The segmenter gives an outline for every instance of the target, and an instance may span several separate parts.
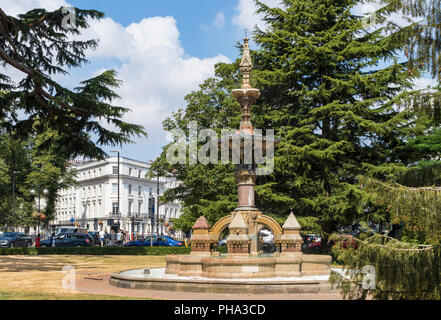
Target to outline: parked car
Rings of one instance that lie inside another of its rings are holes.
[[[178,247],[183,246],[185,245],[183,241],[179,241],[167,236],[153,236],[152,241],[153,246],[169,246]],[[150,246],[151,244],[151,239],[152,238],[148,237],[146,238],[141,240],[133,241],[127,243],[123,246],[129,247],[134,246]]]
[[[331,245],[338,243],[342,242],[341,243],[342,248],[346,248],[351,247],[355,249],[358,247],[357,242],[352,234],[342,234],[341,236],[343,238],[341,241],[331,242]]]
[[[96,245],[100,244],[99,233],[99,231],[88,231],[88,233],[92,240],[92,244],[95,245]]]
[[[264,254],[265,253],[274,253],[276,250],[276,246],[273,240],[268,240],[270,241],[265,241],[261,243],[261,248]]]
[[[260,248],[259,250],[262,250],[264,254],[265,253],[274,253],[276,250],[276,246],[272,238],[262,238],[259,244]],[[217,247],[226,247],[227,245],[227,239],[222,239],[218,242]]]
[[[5,232],[0,235],[0,247],[11,247],[9,248],[18,247],[30,247],[33,245],[33,241],[31,237],[28,235],[23,233],[13,232]]]
[[[322,238],[319,236],[314,234],[310,234],[308,235],[304,235],[303,238],[304,244],[303,242],[302,249],[305,250],[320,250],[322,246]]]
[[[91,246],[91,240],[89,235],[88,234],[80,233],[66,233],[64,234],[57,234],[55,237],[55,246],[58,247],[74,247]],[[40,246],[43,247],[50,247],[51,245],[51,240],[50,238],[40,242]]]
[[[87,229],[82,227],[77,227],[67,226],[65,227],[60,227],[56,228],[55,234],[75,233],[82,233],[86,234],[88,233]]]

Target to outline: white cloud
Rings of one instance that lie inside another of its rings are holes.
[[[430,78],[426,78],[422,77],[414,80],[414,90],[427,89],[427,87],[429,87],[436,86],[438,83],[436,79]]]
[[[263,18],[261,14],[256,14],[257,7],[254,0],[240,0],[235,8],[238,14],[232,17],[232,23],[243,29],[254,30],[255,25],[261,29],[264,29],[265,25],[262,19]],[[281,0],[263,0],[262,2],[267,5],[271,7],[275,7],[280,5]]]
[[[191,91],[197,89],[199,84],[205,79],[214,75],[214,64],[220,61],[229,62],[227,57],[220,55],[210,58],[202,59],[195,57],[188,57],[181,46],[176,21],[173,17],[153,17],[144,19],[138,23],[133,23],[125,28],[108,17],[100,21],[92,21],[90,30],[81,37],[88,38],[100,38],[99,48],[87,55],[92,58],[117,58],[121,62],[121,66],[115,66],[118,76],[123,82],[122,87],[117,91],[123,99],[121,103],[130,107],[133,111],[127,116],[128,120],[140,123],[150,128],[160,129],[162,120],[173,110],[180,106],[183,102],[183,97]]]
[[[353,12],[355,15],[359,15],[367,17],[372,13],[378,10],[385,5],[378,0],[374,0],[376,1],[368,2],[363,2],[357,5],[353,8]],[[400,12],[396,13],[392,13],[388,18],[388,21],[392,22],[396,24],[401,27],[404,27],[409,25],[411,23],[407,20],[409,19],[404,18],[402,14]],[[416,21],[420,21],[422,19],[413,19]],[[381,27],[385,25],[379,25],[381,26],[377,26],[377,27]],[[375,23],[375,20],[372,21]]]
[[[70,6],[67,2],[63,0],[13,0],[15,1],[7,0],[0,0],[0,7],[4,10],[6,14],[14,16],[18,14],[24,13],[30,10],[37,8],[44,8],[49,11],[55,10],[63,6]]]
[[[263,16],[256,13],[257,8],[255,4],[255,0],[239,0],[235,9],[238,13],[232,18],[232,23],[237,26],[244,29],[254,30],[255,25],[261,29],[265,29],[265,24],[263,20]],[[359,15],[366,15],[377,10],[383,6],[383,5],[377,1],[370,2],[364,2],[357,5],[353,8],[353,13]],[[401,26],[405,26],[410,23],[398,13],[393,13],[389,18],[389,20],[396,23]],[[263,3],[271,7],[276,7],[282,5],[280,0],[262,0]]]
[[[222,11],[217,13],[212,23],[213,24],[202,24],[201,27],[203,30],[208,31],[214,28],[222,28],[225,24],[225,16]]]
[[[86,56],[90,60],[92,65],[99,59],[106,58],[115,63],[106,65],[106,69],[115,69],[123,83],[116,91],[122,98],[117,104],[128,107],[133,110],[125,116],[125,120],[130,122],[144,125],[150,137],[151,142],[158,144],[158,139],[162,139],[164,145],[166,133],[162,131],[162,122],[171,112],[184,105],[184,96],[197,88],[205,79],[214,75],[214,64],[218,62],[230,62],[228,58],[222,55],[204,59],[188,56],[181,45],[179,38],[179,32],[176,20],[172,17],[149,17],[125,27],[108,17],[98,21],[94,20],[90,21],[90,28],[82,32],[81,39],[99,39],[99,47],[94,51],[88,52]],[[68,4],[62,0],[22,0],[10,1],[0,0],[0,6],[9,14],[15,14],[39,7],[43,7],[52,10]],[[214,25],[221,26],[226,20],[221,11],[216,17]],[[95,76],[102,68],[95,69],[89,77]],[[77,75],[73,74],[74,80]]]
[[[219,28],[224,26],[225,22],[225,17],[223,13],[224,12],[218,12],[216,16],[214,21],[213,26]]]

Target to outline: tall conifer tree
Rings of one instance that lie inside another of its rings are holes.
[[[255,128],[273,128],[280,141],[276,153],[274,174],[258,177],[256,189],[256,204],[258,208],[282,222],[292,208],[307,230],[321,230],[328,234],[340,226],[350,225],[356,220],[385,221],[388,217],[387,207],[370,199],[371,195],[361,188],[356,175],[365,175],[380,178],[402,171],[408,156],[401,148],[405,140],[423,132],[425,119],[417,120],[410,110],[399,110],[395,104],[411,94],[412,79],[418,76],[418,71],[408,72],[407,61],[398,62],[400,47],[392,36],[385,35],[382,29],[367,31],[362,18],[350,13],[359,0],[284,0],[280,8],[271,8],[261,3],[259,11],[265,18],[267,30],[256,30],[254,39],[258,47],[258,51],[252,51],[254,70],[251,81],[253,86],[261,90],[261,95],[252,111]],[[183,181],[181,187],[169,193],[170,199],[177,198],[185,201],[186,212],[184,221],[187,227],[201,214],[209,215],[212,223],[233,207],[236,192],[232,172],[229,176],[223,169],[221,176],[214,168],[183,166],[167,167],[164,156],[158,162]],[[218,79],[208,81],[197,91],[188,96],[189,106],[166,121],[165,127],[186,129],[189,120],[196,120],[208,127],[219,127],[219,118],[234,117],[234,101],[217,99],[228,94],[237,85],[233,69],[238,66],[221,64],[218,68]],[[211,184],[197,183],[199,177],[203,181],[216,181],[217,189]],[[232,119],[221,124],[236,127]],[[216,198],[216,193],[223,199],[220,203]],[[198,197],[191,196],[197,188]]]
[[[257,108],[256,127],[273,127],[282,139],[276,157],[276,170],[272,180],[257,188],[259,200],[265,199],[266,208],[274,213],[286,214],[290,207],[294,207],[297,214],[318,217],[325,234],[331,233],[340,225],[350,224],[354,220],[367,218],[366,214],[370,211],[377,222],[385,218],[385,210],[372,203],[365,204],[368,197],[360,187],[357,174],[383,176],[401,169],[400,160],[395,152],[405,138],[422,129],[412,118],[410,112],[397,110],[396,103],[408,95],[412,85],[412,78],[418,75],[418,71],[409,73],[405,64],[397,62],[399,47],[391,36],[385,35],[382,27],[370,32],[365,28],[362,17],[354,16],[351,11],[359,1],[355,0],[284,0],[279,8],[271,8],[259,2],[259,12],[263,14],[268,29],[256,31],[255,41],[261,48],[255,55],[256,73],[254,86],[262,90],[261,104]]]

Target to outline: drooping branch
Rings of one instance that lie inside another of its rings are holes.
[[[360,186],[367,194],[370,194],[370,201],[377,203],[384,204],[389,212],[391,217],[391,222],[396,224],[403,223],[406,229],[423,241],[434,244],[441,244],[441,216],[439,213],[441,209],[441,188],[437,187],[407,187],[394,182],[386,183],[375,179],[359,176]]]

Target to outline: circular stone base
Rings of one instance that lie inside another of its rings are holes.
[[[152,269],[139,269],[126,271],[112,274],[109,281],[111,285],[122,288],[152,290],[161,290],[183,292],[229,293],[273,294],[288,293],[327,293],[334,292],[328,283],[329,275],[319,276],[283,277],[248,279],[219,279],[199,277],[187,277],[170,274],[165,274],[165,268],[154,268]]]

